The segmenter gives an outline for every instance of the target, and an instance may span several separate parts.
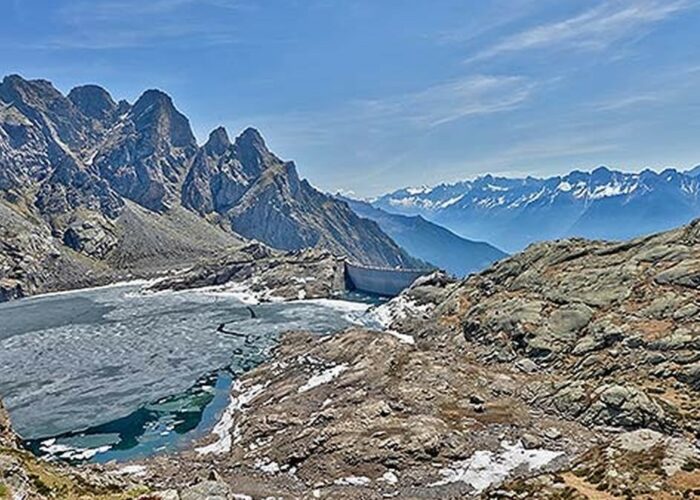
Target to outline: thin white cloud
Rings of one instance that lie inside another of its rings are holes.
[[[468,117],[497,113],[514,109],[522,105],[531,95],[535,85],[528,79],[517,76],[501,76],[475,75],[432,86],[423,90],[383,99],[362,101],[358,103],[357,110],[360,117],[364,119],[407,123],[419,128],[431,128]]]
[[[438,32],[431,37],[439,44],[466,44],[504,28],[531,15],[544,2],[534,2],[530,0],[492,0],[483,4],[485,12],[480,15],[470,16],[454,25]],[[465,2],[466,12],[471,11],[471,5]]]
[[[694,6],[689,0],[630,0],[610,1],[606,0],[596,6],[567,19],[540,25],[509,36],[471,57],[467,62],[489,59],[503,54],[540,49],[602,50],[617,42],[638,36],[640,30],[646,29]]]
[[[638,89],[627,89],[623,92],[606,98],[592,105],[592,110],[599,111],[637,110],[657,105],[681,105],[688,102],[696,93],[700,75],[700,66],[692,62],[685,65],[677,65],[659,68],[657,72],[640,82]]]
[[[298,141],[307,142],[305,138],[321,144],[324,137],[335,138],[346,133],[379,134],[404,133],[408,130],[427,130],[459,120],[513,110],[527,104],[538,85],[528,78],[517,76],[473,75],[427,87],[421,90],[381,98],[357,100],[324,110],[287,113],[280,115],[251,117],[247,120],[257,123],[269,124],[279,131],[286,130]]]
[[[216,9],[224,11],[247,8],[248,4],[240,0],[106,0],[98,2],[79,0],[61,6],[56,13],[56,24],[65,28],[60,36],[48,36],[30,43],[31,48],[50,49],[116,49],[163,45],[186,46],[206,46],[228,44],[240,41],[234,28],[225,15],[213,18],[199,15],[206,9]]]
[[[594,107],[599,111],[616,111],[621,109],[647,106],[660,103],[664,101],[665,96],[660,93],[653,93],[642,93],[634,95],[630,95],[601,102]]]

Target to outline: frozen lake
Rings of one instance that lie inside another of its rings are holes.
[[[220,411],[226,404],[231,380],[263,360],[281,332],[300,329],[327,335],[361,321],[366,304],[344,301],[320,301],[262,304],[253,307],[254,314],[239,300],[227,294],[204,291],[169,292],[147,295],[139,293],[139,286],[131,284],[36,297],[0,305],[0,395],[8,408],[16,429],[34,450],[74,461],[124,459],[175,448],[193,438],[203,435],[213,426]],[[245,336],[235,336],[217,331],[222,323],[226,323],[225,329]]]

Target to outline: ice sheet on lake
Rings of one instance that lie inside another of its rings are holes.
[[[136,286],[117,286],[42,298],[36,298],[0,305],[0,325],[11,317],[21,317],[25,308],[32,307],[34,315],[43,315],[36,324],[41,327],[0,340],[0,394],[10,410],[16,428],[27,439],[52,436],[121,418],[146,404],[187,390],[203,375],[225,366],[239,367],[245,359],[262,358],[280,334],[289,330],[308,330],[323,334],[346,328],[352,324],[338,308],[312,303],[262,304],[255,307],[257,318],[252,318],[243,304],[234,297],[199,291],[171,292],[143,295]],[[216,328],[223,323],[248,338],[220,334]],[[70,311],[70,321],[52,325],[53,316]]]

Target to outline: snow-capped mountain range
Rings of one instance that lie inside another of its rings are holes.
[[[432,187],[406,188],[374,199],[371,204],[390,212],[411,215],[419,215],[438,223],[467,238],[484,240],[508,251],[517,251],[535,241],[575,236],[617,240],[659,231],[683,224],[700,215],[700,167],[683,173],[671,168],[660,172],[645,170],[639,173],[627,173],[600,167],[590,172],[574,171],[566,175],[547,178],[509,178],[486,175],[472,180]]]

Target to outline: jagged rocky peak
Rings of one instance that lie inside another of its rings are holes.
[[[246,168],[240,156],[242,150],[238,142],[236,146],[232,145],[225,127],[218,127],[211,132],[208,140],[198,152],[186,177],[182,189],[182,201],[183,205],[203,215],[213,212],[224,213],[231,209],[240,199],[259,174],[259,170],[255,161],[252,168]],[[255,157],[254,153],[248,156]]]
[[[103,143],[92,161],[100,176],[108,181],[111,187],[123,196],[132,200],[151,210],[162,211],[176,204],[180,184],[187,171],[187,167],[197,151],[197,144],[188,119],[176,109],[171,98],[160,90],[149,90],[142,94],[117,127],[113,127],[108,136],[108,140]]]
[[[60,93],[49,81],[40,79],[28,80],[17,74],[5,76],[0,87],[0,93],[6,102],[21,101],[34,101],[38,99],[43,99],[47,97],[53,97],[55,98],[62,97]]]
[[[257,149],[263,150],[267,150],[267,147],[265,143],[264,139],[258,130],[252,127],[248,127],[237,137],[236,142],[242,146],[248,146],[253,147]]]
[[[264,139],[258,130],[248,126],[235,140],[235,144],[241,153],[255,155],[262,157],[272,155],[266,144]]]
[[[218,156],[223,155],[225,151],[231,147],[232,145],[227,132],[223,125],[213,130],[210,134],[207,142],[205,143],[204,148],[207,153]]]
[[[72,151],[77,152],[94,141],[98,134],[94,129],[90,119],[85,116],[77,107],[47,80],[27,80],[18,75],[11,75],[4,78],[0,87],[0,100],[12,106],[34,124],[47,130],[52,139],[68,146]]]
[[[117,108],[117,105],[107,90],[97,85],[89,84],[73,88],[68,95],[68,99],[76,105],[81,112],[87,116],[102,122],[106,121],[112,118]]]
[[[272,153],[268,148],[260,132],[254,128],[248,127],[236,138],[234,146],[236,151],[236,155],[243,167],[244,172],[249,176],[258,177],[265,168],[273,164],[280,164],[281,160]]]
[[[192,131],[187,117],[178,111],[169,95],[157,89],[150,89],[142,94],[131,109],[131,117],[138,131],[159,139],[167,139],[170,144],[175,147],[196,147],[196,140]]]

